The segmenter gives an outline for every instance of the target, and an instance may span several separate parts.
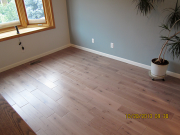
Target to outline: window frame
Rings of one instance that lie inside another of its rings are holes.
[[[0,28],[3,29],[15,26],[20,26],[20,21],[12,21],[14,22],[1,23],[1,27]]]
[[[20,25],[18,25],[18,27],[20,32],[21,33],[17,35],[17,33],[13,25],[13,27],[4,28],[0,29],[0,42],[3,41],[18,37],[24,36],[26,35],[35,33],[46,30],[53,29],[55,28],[54,14],[53,13],[52,0],[42,0],[44,12],[45,18],[46,23],[38,23],[34,21],[32,25],[32,22],[31,24],[29,23],[25,7],[24,0],[15,0],[17,10],[19,17]]]

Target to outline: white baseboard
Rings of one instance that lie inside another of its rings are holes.
[[[167,75],[177,78],[179,78],[180,80],[180,74],[169,71],[165,72],[167,73]]]
[[[115,56],[108,54],[97,51],[87,48],[72,44],[67,44],[69,45],[65,45],[58,48],[44,53],[30,58],[24,60],[13,64],[2,68],[1,67],[0,72],[2,72],[18,66],[34,60],[45,56],[61,50],[62,50],[71,46],[83,50],[93,53],[103,56],[113,59],[126,63],[136,66],[146,69],[150,70],[151,68],[151,66],[143,64],[129,60]],[[167,71],[167,75],[169,75],[180,79],[180,74],[169,71]]]
[[[126,63],[136,66],[146,69],[150,70],[151,68],[151,66],[143,64],[129,60],[115,56],[108,54],[104,53],[94,50],[87,48],[72,44],[71,46],[76,48],[80,48],[79,49],[87,51],[93,53],[103,56],[113,59]],[[180,79],[180,74],[169,71],[167,71],[167,75],[175,77]]]
[[[58,51],[62,50],[71,46],[71,44],[67,44],[67,45],[62,46],[58,48],[52,50],[41,54],[30,58],[24,60],[13,64],[0,69],[0,72],[2,72],[10,69],[18,66],[26,63],[34,60],[45,56],[53,53]]]

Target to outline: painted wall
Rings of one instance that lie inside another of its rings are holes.
[[[22,43],[25,48],[25,52],[24,50],[23,52],[18,44],[19,41],[18,38],[1,42],[0,43],[0,69],[2,68],[21,61],[30,58],[41,54],[68,44],[70,43],[69,35],[69,31],[67,15],[66,0],[52,0],[54,15],[56,28],[51,30],[41,32],[34,34],[29,35],[22,37],[21,38]]]
[[[136,5],[130,0],[67,0],[68,11],[69,19],[70,35],[71,43],[106,53],[137,62],[148,65],[150,65],[152,58],[158,57],[159,52],[163,42],[159,39],[161,30],[159,27],[163,21],[165,16],[167,13],[162,11],[164,8],[173,7],[175,6],[176,0],[166,1],[162,4],[158,4],[158,8],[149,15],[147,17],[139,14],[137,14]],[[177,59],[173,60],[171,55],[167,54],[166,59],[170,61],[170,65],[168,70],[176,73],[180,73],[180,61]],[[109,48],[112,41],[115,45],[114,49]],[[95,44],[90,43],[92,38],[96,39],[95,40]]]

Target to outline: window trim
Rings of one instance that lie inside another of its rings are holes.
[[[46,19],[30,19],[28,20],[29,24],[46,24]]]
[[[3,29],[15,26],[17,26],[21,25],[20,22],[21,21],[12,21],[14,22],[2,23],[1,24],[0,28]]]
[[[29,22],[27,16],[25,7],[24,2],[23,0],[15,0],[16,5],[19,17],[19,20],[21,24],[18,26],[20,33],[18,36],[14,27],[12,27],[0,29],[0,42],[3,41],[19,37],[35,33],[51,29],[54,29],[55,27],[54,15],[53,13],[52,0],[42,0],[44,11],[45,19],[46,23],[37,23],[29,24]],[[29,28],[35,28],[33,30]],[[6,35],[7,36],[4,36],[2,35]],[[29,32],[28,30],[29,29]],[[25,31],[27,32],[24,32]]]
[[[23,28],[24,26],[26,28],[28,24],[28,19],[27,18],[26,11],[24,3],[24,0],[15,0],[16,5],[19,17],[20,22]]]

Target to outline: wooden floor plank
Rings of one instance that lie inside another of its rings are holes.
[[[77,108],[82,109],[88,111],[94,107],[95,106],[91,104],[86,102],[81,101],[81,100],[74,96],[73,97],[71,96],[63,96],[59,101],[58,99],[58,103],[65,107],[67,109],[71,111],[72,110],[76,109]]]
[[[44,117],[42,117],[40,118],[42,122],[46,125],[46,131],[51,130],[49,131],[53,131],[53,133],[51,132],[52,133],[48,133],[48,135],[53,135],[53,134],[57,135],[61,134],[59,135],[65,135],[60,129],[58,126],[53,124],[53,122],[52,122],[46,118]]]
[[[57,114],[61,117],[62,117],[68,113],[69,111],[67,109],[60,105],[56,102],[50,98],[42,92],[38,90],[34,90],[36,91],[31,92],[34,96],[48,106],[50,107],[48,108],[50,108]]]
[[[44,77],[40,76],[42,77],[37,78],[38,81],[42,83],[48,87],[52,89],[53,88],[57,86],[57,85],[50,81]]]
[[[123,124],[129,127],[140,134],[142,134],[146,128],[147,127],[143,124],[133,119],[127,119],[125,114],[122,113],[118,111],[114,111],[106,109],[107,110],[103,110],[103,114],[104,113],[114,118],[119,121]],[[130,113],[129,111],[128,113]]]
[[[29,103],[16,91],[16,88],[9,85],[5,84],[4,90],[7,94],[7,95],[13,99],[13,102],[14,100],[16,104],[20,107],[24,106],[25,105]]]
[[[68,48],[38,59],[40,63],[32,65],[28,63],[22,65],[4,72],[0,74],[0,92],[9,103],[34,130],[38,134],[57,135],[61,134],[62,135],[96,134],[111,135],[179,135],[180,123],[180,79],[167,76],[166,81],[152,81],[148,74],[148,70],[135,66],[95,54],[75,48],[71,47]],[[140,118],[142,119],[131,119],[126,117],[126,114],[152,114],[154,118],[150,119]],[[156,114],[160,114],[161,118],[155,118]],[[169,116],[165,118],[162,116]]]
[[[47,106],[39,100],[33,95],[31,93],[27,91],[24,91],[20,93],[30,104],[40,112],[44,115],[42,116],[48,117],[50,116],[55,112],[52,110]]]
[[[135,135],[142,135],[137,132],[133,130],[127,126],[126,125],[122,125],[120,129],[118,130],[118,134],[121,135],[132,135],[130,134]]]
[[[13,98],[11,98],[3,91],[1,94],[7,101],[11,106],[15,105],[16,103],[11,99]]]
[[[16,112],[20,115],[27,124],[31,127],[34,132],[38,132],[40,129],[40,128],[39,124],[35,122],[35,120],[30,117],[20,108],[16,105],[13,106],[13,107]]]
[[[57,100],[61,98],[61,96],[57,93],[53,91],[48,87],[38,81],[31,76],[30,76],[27,74],[25,69],[21,69],[23,70],[16,73],[18,74],[25,78],[29,80],[30,84],[37,88],[47,95],[51,98],[56,101]]]
[[[86,135],[84,134],[91,135],[102,135],[101,133],[97,131],[93,128],[85,123],[80,119],[77,117],[72,113],[69,113],[62,118],[66,121],[67,121],[68,125],[70,125],[75,128],[76,128],[77,131],[81,131],[82,133],[82,134]]]
[[[159,133],[152,129],[148,127],[144,130],[144,131],[142,135],[163,135]]]
[[[0,134],[3,135],[20,135],[25,134],[23,135],[28,134],[35,135],[35,133],[27,124],[18,114],[7,102],[2,96],[1,94],[0,96]],[[38,129],[34,128],[35,132],[36,131]],[[30,123],[32,122],[28,121],[30,125]]]
[[[43,130],[39,130],[37,133],[37,135],[47,135]]]
[[[179,125],[175,123],[169,119],[164,119],[163,117],[159,118],[156,118],[155,115],[154,113],[152,118],[142,119],[134,119],[136,120],[150,128],[151,128],[156,131],[160,133],[160,134],[167,135],[171,134],[176,135],[180,134],[179,133],[179,131],[180,125]],[[129,114],[133,114],[134,111],[124,106],[122,106],[121,109],[119,109],[120,112],[125,114],[125,115],[129,113]],[[141,113],[144,114],[152,114],[148,112],[143,112],[145,113]],[[137,113],[135,112],[135,114],[139,114]]]
[[[58,127],[61,132],[66,135],[79,135],[79,133],[77,133],[82,131],[77,131],[74,129],[75,128],[71,126],[66,123],[66,121],[65,121],[56,114],[51,115],[48,119],[54,124],[54,125]]]
[[[38,124],[42,131],[43,131],[47,134],[55,135],[54,134],[54,133],[51,129],[46,126],[46,124],[41,121],[40,118],[44,117],[43,116],[39,118],[38,119],[37,113],[33,107],[29,105],[30,106],[25,105],[27,106],[22,107],[22,109],[29,117],[35,121],[35,123],[39,123]]]
[[[180,124],[180,116],[174,115],[172,119],[172,121],[178,124],[179,126]]]
[[[66,96],[71,97],[75,97],[81,100],[82,101],[87,102],[93,99],[91,98],[93,97],[90,97],[84,94],[84,89],[81,89],[71,84],[70,85],[63,83],[61,83],[61,86],[58,86],[55,88],[53,90],[63,96],[65,95]]]
[[[25,110],[27,111],[25,112],[27,112],[33,116],[37,116],[35,117],[40,118],[44,116],[31,105],[32,104],[28,104],[24,106],[23,105],[22,110],[26,111]]]
[[[93,127],[97,130],[103,134],[113,134],[111,133],[117,134],[117,132],[120,128],[122,125],[123,124],[112,117],[105,114],[101,113],[101,111],[96,108],[94,108],[90,110],[90,113],[96,117],[88,124]]]

